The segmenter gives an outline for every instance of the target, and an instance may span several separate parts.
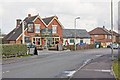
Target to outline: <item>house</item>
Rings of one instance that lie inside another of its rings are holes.
[[[91,37],[91,42],[90,43],[92,44],[97,43],[97,42],[101,44],[101,46],[106,47],[108,46],[106,45],[109,45],[112,41],[112,36],[110,31],[108,30],[103,26],[104,27],[98,27],[90,31],[89,33]],[[113,32],[113,42],[117,42],[116,41],[117,38],[115,38],[119,35],[115,32]]]
[[[17,19],[16,22],[17,23],[15,28],[8,34],[4,37],[4,41],[9,44],[22,44],[22,40],[23,42],[22,38],[23,34],[22,29],[22,23],[24,20],[24,27],[25,27],[24,29],[25,43],[32,43],[36,45],[43,45],[45,47],[49,46],[51,44],[55,44],[56,41],[62,41],[62,31],[63,27],[59,20],[58,21],[58,17],[57,16],[53,16],[44,18],[41,18],[39,15],[31,16],[31,14],[27,14],[29,15],[22,21],[21,19]]]
[[[75,29],[77,30],[73,29],[63,29],[63,45],[74,45],[74,41],[76,41],[75,44],[76,42],[76,44],[83,43],[90,44],[90,36],[88,32],[84,29]],[[76,40],[75,39],[75,34],[76,34]],[[75,32],[76,32],[76,33],[75,33]]]
[[[113,42],[118,43],[120,43],[120,34],[114,31],[113,32]],[[112,33],[111,29],[109,32],[112,34]]]

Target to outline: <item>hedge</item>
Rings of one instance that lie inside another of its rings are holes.
[[[95,45],[94,44],[90,44],[88,45],[80,46],[76,46],[76,50],[89,49],[94,49],[95,47]],[[70,45],[69,46],[65,46],[63,47],[71,50],[75,50],[75,45]]]
[[[3,57],[7,58],[12,57],[16,57],[20,56],[27,55],[27,46],[22,44],[3,44],[2,47],[2,57],[5,58]]]

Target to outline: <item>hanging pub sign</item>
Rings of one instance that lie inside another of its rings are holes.
[[[33,33],[34,31],[34,26],[33,22],[27,24],[28,27],[27,32]]]

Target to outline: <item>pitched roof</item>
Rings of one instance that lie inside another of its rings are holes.
[[[90,35],[110,35],[111,34],[106,28],[102,28],[98,27],[89,32]]]
[[[9,34],[4,37],[4,40],[16,40],[22,32],[22,27],[18,27],[18,28],[13,29]]]
[[[120,37],[120,34],[114,31],[113,30],[113,35],[118,37],[119,35]],[[112,34],[112,33],[111,29],[109,32]]]
[[[74,38],[75,36],[75,29],[63,29],[63,30],[62,34],[64,38]],[[90,36],[86,30],[84,29],[76,29],[76,37],[79,38],[90,38]]]
[[[44,21],[47,26],[55,16],[53,16],[51,17],[43,18],[42,20]]]
[[[8,34],[4,37],[4,40],[14,40],[14,41],[19,37],[22,32],[22,23],[20,26],[15,28]],[[28,18],[27,16],[24,20],[26,23],[31,22],[39,15],[35,15],[37,16],[32,16]],[[27,24],[25,24],[25,30],[27,28]]]
[[[20,26],[15,28],[8,34],[4,37],[4,40],[16,40],[20,35],[21,33],[22,35],[22,23]],[[38,15],[34,15],[36,16],[27,17],[22,21],[25,21],[26,25],[25,23],[25,30],[27,27],[27,23],[32,22],[36,19],[37,16],[40,16]],[[44,21],[47,26],[55,16],[53,16],[51,17],[43,18],[42,20]]]
[[[31,22],[39,15],[34,15],[36,16],[26,17],[24,20],[26,23]]]

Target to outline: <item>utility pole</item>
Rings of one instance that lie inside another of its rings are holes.
[[[111,34],[112,46],[113,44],[113,0],[111,0]],[[112,60],[114,60],[113,47],[113,45],[111,49]]]
[[[24,33],[24,20],[22,23],[22,35],[23,33],[22,38],[22,44],[26,43],[25,42]]]

